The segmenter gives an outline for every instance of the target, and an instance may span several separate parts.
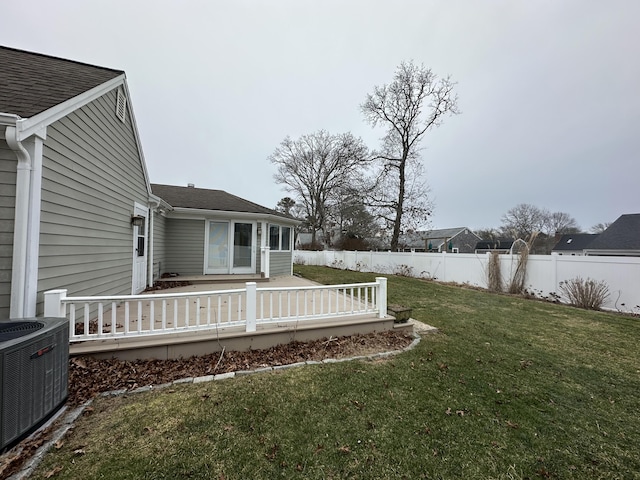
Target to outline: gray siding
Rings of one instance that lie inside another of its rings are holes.
[[[42,293],[48,289],[67,288],[71,295],[131,294],[133,254],[133,232],[130,222],[135,202],[146,205],[148,196],[143,169],[130,118],[123,124],[115,115],[116,91],[114,90],[48,127],[43,157],[42,197],[37,314],[42,314]]]
[[[283,276],[287,276],[291,275],[291,271],[292,259],[293,251],[270,251],[270,276],[273,277]]]
[[[204,220],[193,220],[168,218],[166,224],[166,266],[162,266],[163,272],[176,273],[183,275],[202,275],[204,271],[205,225]]]
[[[0,319],[4,319],[9,318],[11,286],[13,243],[14,217],[15,208],[16,176],[17,159],[14,153],[10,149],[2,137],[0,137]]]
[[[165,268],[166,264],[166,230],[167,218],[157,213],[154,213],[154,229],[153,233],[154,237],[153,260],[153,270],[154,280],[158,279],[166,270]]]

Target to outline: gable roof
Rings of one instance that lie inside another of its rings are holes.
[[[251,213],[261,215],[271,215],[281,217],[295,223],[295,220],[275,210],[267,208],[221,190],[204,189],[200,188],[155,184],[151,184],[152,193],[156,195],[164,200],[173,207],[177,207],[193,209],[233,212]]]
[[[23,118],[28,118],[49,109],[115,78],[124,74],[124,72],[31,52],[0,46],[0,112],[17,115]]]
[[[563,234],[551,251],[581,251],[590,246],[594,239],[600,235],[594,234],[577,233],[577,234]]]
[[[400,235],[399,242],[402,245],[406,247],[417,248],[425,248],[428,242],[432,243],[432,248],[438,248],[446,242],[466,230],[475,235],[472,230],[466,227],[455,227],[457,228],[439,229],[413,232]],[[476,235],[476,237],[481,238]]]
[[[622,215],[597,237],[588,247],[589,250],[640,250],[640,213],[636,214],[628,214]]]

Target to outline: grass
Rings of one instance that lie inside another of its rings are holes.
[[[640,371],[640,321],[633,317],[592,311],[402,277],[389,277],[389,302],[412,307],[414,318],[438,327],[441,333],[424,337],[417,348],[386,361],[324,364],[222,381],[171,388],[148,393],[94,401],[94,411],[83,418],[61,448],[47,455],[34,479],[62,466],[55,478],[159,479],[164,478],[265,479],[282,478],[328,479],[441,478],[523,479],[528,478],[640,478],[639,413]],[[376,275],[307,266],[295,266],[298,273],[324,283],[370,282]]]

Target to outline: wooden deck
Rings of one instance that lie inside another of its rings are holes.
[[[132,338],[99,338],[70,343],[70,355],[89,355],[99,358],[117,358],[125,360],[142,359],[160,359],[183,358],[226,350],[244,350],[263,349],[296,340],[307,341],[339,336],[370,333],[389,330],[413,331],[412,324],[394,324],[394,317],[387,315],[381,318],[373,314],[359,314],[338,318],[300,321],[285,321],[258,325],[257,331],[247,332],[244,326],[229,326],[193,331],[181,331],[145,335]],[[226,282],[219,278],[213,283],[204,281],[205,277],[172,277],[169,281],[189,281],[191,285],[152,292],[158,294],[172,292],[178,293],[234,289],[257,279],[245,276],[241,278],[234,276]],[[296,277],[282,277],[277,279],[271,279],[266,287],[296,287],[316,285],[308,280]],[[148,303],[142,306],[145,322],[150,322]],[[332,297],[327,295],[326,300]]]

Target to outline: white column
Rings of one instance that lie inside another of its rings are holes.
[[[384,318],[387,314],[387,277],[376,277],[376,281],[379,285],[378,290],[378,307],[379,309],[378,318]]]
[[[246,332],[256,332],[256,326],[257,286],[256,282],[246,282]]]

